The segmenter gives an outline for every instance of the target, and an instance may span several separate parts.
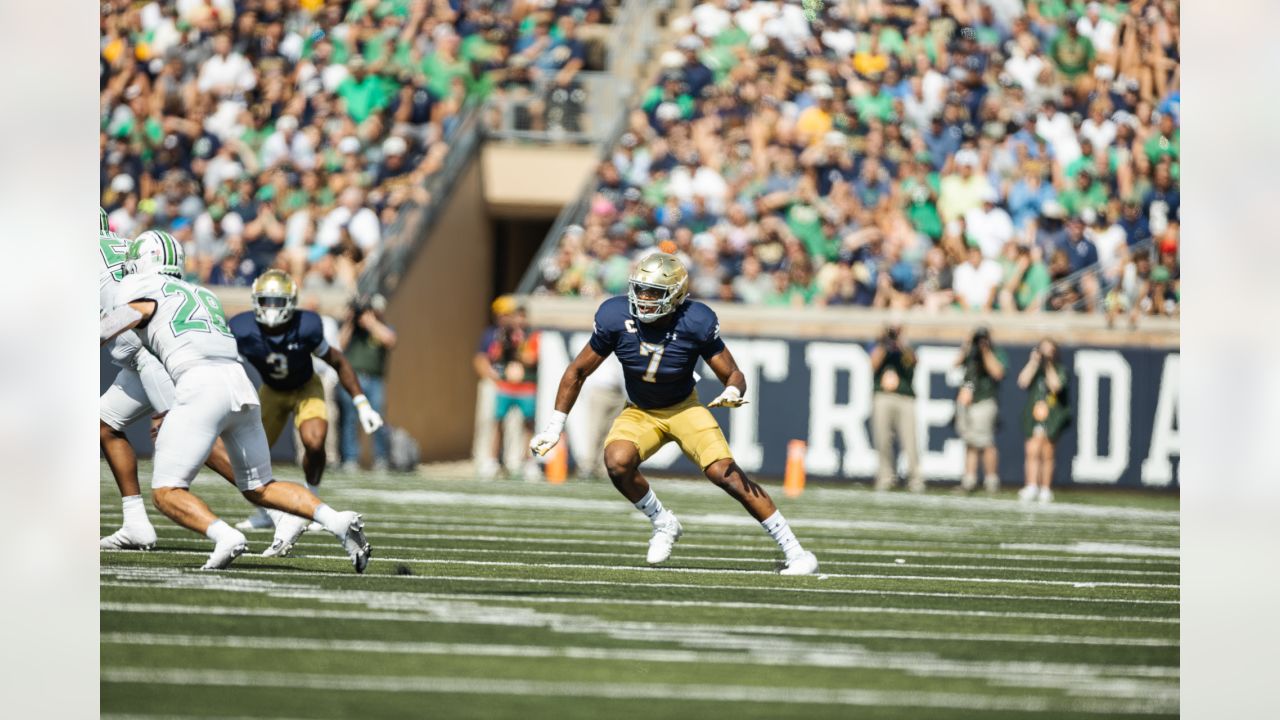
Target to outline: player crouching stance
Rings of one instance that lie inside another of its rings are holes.
[[[314,312],[297,310],[298,294],[297,284],[287,273],[273,268],[254,281],[252,289],[253,310],[233,317],[229,325],[240,353],[263,377],[260,393],[261,412],[269,446],[276,443],[291,413],[304,447],[303,468],[308,487],[314,494],[321,481],[326,461],[324,445],[328,430],[327,408],[321,379],[314,371],[312,356],[318,357],[336,370],[343,388],[351,395],[366,434],[375,433],[383,424],[381,416],[374,410],[364,394],[355,372],[341,351],[325,341],[321,317]],[[273,542],[263,555],[268,557],[287,555],[307,525],[287,516],[279,521],[261,512],[236,525],[238,529],[276,527]]]
[[[666,561],[683,530],[675,515],[662,505],[639,470],[639,465],[668,441],[674,441],[711,481],[739,501],[779,545],[786,559],[785,575],[807,575],[816,571],[818,564],[814,554],[803,549],[769,495],[737,466],[716,420],[696,397],[694,367],[701,356],[727,388],[708,407],[738,407],[744,404],[745,378],[720,336],[716,313],[703,303],[688,300],[688,272],[674,255],[656,252],[643,259],[630,277],[628,298],[615,297],[605,301],[596,312],[594,331],[589,341],[562,375],[551,422],[531,440],[531,451],[544,456],[559,440],[565,422],[586,378],[613,352],[623,366],[629,403],[613,424],[604,442],[605,467],[615,487],[652,521],[653,531],[646,560],[652,565]]]
[[[117,290],[115,307],[100,320],[100,340],[103,345],[127,330],[136,329],[143,346],[160,360],[175,383],[175,400],[156,437],[152,491],[155,507],[179,525],[208,536],[216,545],[203,569],[223,569],[247,549],[245,535],[215,516],[204,502],[188,489],[218,436],[222,438],[228,452],[238,489],[253,504],[316,520],[341,541],[357,572],[363,572],[372,553],[363,533],[363,518],[353,511],[336,512],[298,484],[273,482],[267,442],[262,424],[257,393],[237,358],[236,344],[218,299],[209,291],[181,280],[182,247],[165,233],[146,232],[130,243],[125,260],[125,275]]]

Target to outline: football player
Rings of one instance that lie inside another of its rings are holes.
[[[238,359],[236,343],[217,297],[206,289],[182,281],[183,253],[181,245],[165,233],[148,231],[132,241],[125,255],[124,276],[116,291],[117,304],[100,319],[100,340],[103,345],[135,327],[141,344],[161,362],[175,384],[174,402],[157,434],[152,482],[153,505],[177,524],[207,536],[216,544],[203,569],[223,569],[246,550],[245,535],[215,516],[205,503],[188,489],[218,436],[226,445],[237,487],[250,502],[316,521],[339,539],[358,573],[365,570],[372,552],[363,532],[363,517],[352,511],[337,512],[298,484],[272,481],[268,442],[262,425],[258,395]]]
[[[173,405],[174,385],[163,365],[144,348],[134,332],[127,331],[116,338],[111,347],[112,362],[120,368],[112,384],[100,399],[100,445],[121,494],[124,520],[121,528],[99,542],[102,549],[151,549],[156,543],[156,534],[147,516],[138,481],[136,455],[124,432],[125,428],[154,414],[161,416]],[[99,246],[100,272],[100,313],[112,309],[117,286],[124,276],[125,253],[129,242],[110,231],[105,210],[100,208]],[[205,463],[234,485],[234,477],[225,449],[219,440]]]
[[[639,470],[639,465],[668,441],[674,441],[711,481],[739,501],[781,547],[787,563],[781,574],[802,575],[814,573],[819,565],[813,553],[804,550],[768,494],[737,466],[722,432],[707,407],[738,407],[744,404],[745,378],[720,336],[716,313],[703,303],[687,300],[689,281],[685,266],[672,254],[656,252],[642,259],[629,279],[628,296],[609,298],[597,309],[593,336],[562,375],[551,420],[530,442],[531,451],[542,456],[558,443],[568,413],[575,403],[584,380],[613,352],[623,366],[629,402],[614,422],[605,440],[604,460],[608,475],[618,490],[651,520],[653,529],[646,560],[653,565],[667,560],[683,529],[675,515],[660,502]],[[725,390],[704,408],[696,395],[694,367],[701,356],[725,386]]]
[[[314,372],[313,356],[320,358],[337,371],[342,386],[352,396],[363,430],[370,435],[384,424],[365,396],[355,372],[339,349],[325,341],[322,319],[317,313],[298,309],[298,290],[296,282],[283,270],[271,269],[254,281],[251,293],[253,309],[232,317],[230,325],[239,353],[262,375],[260,398],[263,423],[269,444],[276,443],[291,413],[304,446],[303,467],[307,484],[313,492],[319,486],[326,463],[325,442],[328,430],[328,416],[321,377]],[[288,554],[297,537],[278,532],[265,556]],[[267,515],[260,513],[236,525],[242,529],[271,527],[274,523]]]

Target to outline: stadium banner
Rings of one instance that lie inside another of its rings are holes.
[[[747,379],[747,406],[712,411],[724,429],[737,462],[748,472],[767,477],[783,476],[789,440],[802,438],[807,444],[806,467],[809,477],[871,480],[879,463],[871,438],[872,379],[869,342],[726,337],[726,342]],[[1106,485],[1154,489],[1177,488],[1180,450],[1179,416],[1179,355],[1176,350],[1135,347],[1062,347],[1062,360],[1070,375],[1069,398],[1073,420],[1057,443],[1055,485]],[[922,471],[928,480],[959,480],[963,472],[964,447],[954,428],[955,398],[963,373],[955,365],[959,344],[913,342],[919,359],[914,379]],[[997,438],[1000,477],[1006,485],[1023,483],[1024,437],[1021,420],[1026,393],[1017,387],[1016,376],[1028,360],[1032,344],[999,344],[1010,360],[1000,387]],[[590,333],[543,328],[539,369],[539,426],[553,408],[557,382],[568,363],[585,345]],[[595,435],[581,399],[565,426],[571,455],[577,458]],[[643,466],[652,471],[691,475],[699,472],[671,442]],[[700,360],[698,394],[706,403],[723,389],[709,368]],[[613,358],[597,374],[620,371]],[[583,391],[583,400],[593,390],[592,377]],[[905,464],[900,456],[899,476],[905,476]]]

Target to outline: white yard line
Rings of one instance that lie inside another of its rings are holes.
[[[905,522],[901,519],[856,518],[852,519],[812,517],[805,515],[791,518],[791,525],[802,531],[830,530],[839,532],[888,533],[912,535],[962,537],[976,530],[1016,532],[1029,529],[1040,531],[1059,529],[1062,535],[1077,537],[1091,529],[1110,537],[1120,534],[1141,535],[1145,537],[1162,536],[1171,541],[1178,540],[1177,528],[1157,531],[1127,526],[1118,528],[1108,525],[1082,525],[1047,522],[1042,519],[997,518],[957,522]],[[613,518],[607,522],[599,520],[597,512],[590,521],[569,511],[555,519],[546,519],[538,516],[510,518],[481,516],[451,511],[438,520],[424,519],[423,513],[405,514],[382,507],[357,506],[365,514],[390,527],[419,528],[437,528],[445,525],[467,527],[513,527],[530,530],[550,529],[561,532],[614,532],[621,527],[643,522],[643,516],[624,504],[624,508],[610,514]],[[684,524],[710,534],[730,534],[735,530],[759,532],[759,524],[745,514],[709,513],[682,513],[678,514]],[[101,512],[114,518],[121,515],[118,506],[104,506]]]
[[[1129,701],[1064,699],[1038,696],[1008,697],[958,693],[902,692],[817,688],[645,683],[585,683],[440,677],[363,676],[260,672],[220,671],[193,668],[171,669],[121,667],[103,669],[102,682],[160,685],[231,687],[277,687],[295,690],[400,693],[467,694],[650,700],[654,699],[808,705],[881,706],[1035,712],[1056,712],[1067,711],[1104,714],[1128,713],[1147,714],[1167,713],[1171,710],[1169,701]]]
[[[1084,681],[1123,678],[1173,681],[1179,677],[1178,667],[1169,666],[1011,661],[981,661],[946,659],[927,653],[874,652],[857,645],[799,643],[786,639],[764,640],[752,637],[750,644],[731,642],[719,650],[629,648],[608,648],[568,645],[457,643],[314,638],[291,636],[200,635],[143,633],[103,633],[101,643],[134,646],[164,646],[285,651],[345,652],[439,656],[460,656],[580,660],[635,663],[741,665],[876,670],[890,670],[918,676],[981,679],[998,684],[1010,675],[1033,679],[1029,686],[1062,689]],[[717,647],[713,638],[704,644]],[[1167,688],[1169,683],[1150,683]]]
[[[866,556],[937,557],[947,558],[968,557],[1009,561],[1128,564],[1139,565],[1150,564],[1167,566],[1178,562],[1176,557],[1165,560],[1142,557],[1126,558],[1117,556],[1125,553],[1099,553],[1096,548],[1074,552],[1069,545],[1053,546],[1061,549],[1041,555],[1005,554],[998,545],[989,545],[990,552],[941,551],[915,550],[884,546],[891,544],[912,546],[937,547],[946,543],[932,542],[877,541],[850,539],[839,541],[825,539],[811,545],[821,548],[820,553]],[[609,536],[614,539],[605,540],[565,537],[538,537],[513,533],[509,535],[467,535],[432,533],[399,533],[385,532],[386,525],[378,523],[375,518],[369,522],[372,538],[410,539],[533,544],[606,546],[646,546],[648,541],[626,538],[635,534],[628,531],[596,534]],[[741,541],[742,537],[726,537],[722,543],[702,543],[681,540],[681,548],[716,549],[722,550],[733,545],[730,541]],[[195,538],[192,533],[172,526],[160,525],[156,531],[163,537]],[[881,546],[883,549],[862,549],[830,547],[830,543]],[[766,536],[762,534],[757,538],[752,538],[749,542],[758,543],[762,549],[773,547]],[[250,531],[250,540],[260,536],[265,540],[267,533]],[[1141,546],[1137,546],[1140,555],[1152,555]],[[963,547],[982,547],[974,544],[967,544]],[[573,533],[566,531],[560,535]]]
[[[318,591],[324,593],[334,593],[335,602],[358,603],[377,600],[379,595],[411,602],[432,599],[498,600],[537,603],[595,605],[593,604],[779,610],[800,612],[923,615],[951,617],[1106,622],[1126,622],[1176,625],[1180,620],[1172,618],[1002,611],[850,606],[805,605],[789,603],[649,599],[639,600],[618,598],[578,597],[490,593],[418,593],[368,589],[359,591]],[[233,567],[216,574],[194,571],[169,577],[157,576],[149,582],[145,579],[130,579],[129,587],[167,587],[177,589],[190,589],[198,582],[197,589],[234,591],[243,590],[242,583],[273,577],[297,579],[308,577],[336,579],[337,573],[265,569],[240,570]],[[395,577],[403,581],[434,582],[459,579],[448,575],[434,576],[416,574]],[[309,598],[312,588],[302,588],[274,594],[280,597]],[[491,582],[524,582],[522,580],[484,578]],[[112,586],[112,582],[103,580],[101,586]],[[634,583],[617,583],[627,587],[635,587]],[[108,603],[100,603],[101,609],[108,609]],[[103,575],[115,574],[105,568]],[[219,577],[226,578],[226,582],[218,583]],[[573,586],[573,580],[562,582]],[[731,589],[744,589],[733,585]]]
[[[1026,573],[1045,573],[1129,576],[1154,576],[1178,578],[1181,573],[1169,571],[1029,567],[982,565],[916,563],[908,566],[917,570],[957,570],[1002,571]],[[634,552],[630,553],[552,550],[503,549],[506,554],[561,557],[583,557],[627,559],[635,560],[641,554]],[[483,548],[459,548],[425,544],[415,546],[378,544],[378,551],[393,551],[439,553],[494,554],[496,550]],[[715,555],[690,555],[682,553],[676,557],[681,561],[720,562],[747,562],[774,563],[774,559],[764,558],[762,553],[735,556]],[[822,566],[906,568],[906,562],[867,562],[831,560],[823,553]],[[167,542],[187,543],[199,547],[206,547],[209,541],[175,530],[172,534],[160,533]],[[298,548],[327,544],[329,540],[319,541],[305,534]],[[1150,587],[1178,587],[1179,583],[1155,583]],[[680,548],[689,547],[681,542]]]
[[[530,623],[526,608],[476,606],[477,612],[462,617],[421,612],[323,609],[307,607],[248,607],[150,603],[106,602],[101,609],[108,612],[152,614],[191,614],[294,619],[340,620],[371,622],[499,625],[540,626],[562,632],[607,634],[612,637],[629,639],[676,638],[694,638],[708,633],[718,635],[729,633],[748,636],[780,636],[866,640],[898,640],[928,642],[978,642],[1000,644],[1032,644],[1170,648],[1179,647],[1179,641],[1175,638],[988,633],[958,633],[888,630],[849,630],[800,625],[772,626],[746,625],[720,625],[700,623],[628,621],[577,615],[539,618],[544,622]],[[104,583],[108,587],[139,587],[133,583]],[[512,618],[512,613],[520,616],[518,622]]]
[[[754,592],[788,592],[825,595],[920,597],[962,600],[1012,600],[1022,602],[1067,602],[1144,605],[1179,605],[1181,601],[1156,599],[994,594],[959,592],[939,592],[838,588],[818,588],[795,585],[789,587],[655,582],[644,582],[644,588],[715,590],[746,590]],[[777,573],[758,571],[573,564],[546,564],[497,561],[453,560],[389,557],[377,557],[377,562],[424,565],[459,565],[471,567],[508,567],[554,569],[587,569],[619,572],[670,573],[705,575],[763,575],[775,577]],[[396,577],[429,577],[433,579],[472,582],[502,582],[556,585],[618,587],[637,587],[637,583],[608,580],[517,577],[440,575],[428,576],[416,575]],[[957,581],[961,578],[931,578],[926,576],[848,575],[844,578],[902,579],[917,582],[936,580]],[[1016,584],[1072,585],[1061,581],[1006,581],[995,579],[996,582]],[[206,557],[204,551],[165,551],[171,555]],[[299,560],[333,560],[333,555],[295,555]],[[1099,584],[1074,584],[1090,589]],[[267,572],[264,568],[250,572]]]

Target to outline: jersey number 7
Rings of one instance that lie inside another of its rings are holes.
[[[665,344],[640,342],[639,345],[639,352],[642,357],[647,356],[650,358],[646,371],[642,377],[643,380],[651,383],[656,382],[656,373],[662,358],[665,351]]]

